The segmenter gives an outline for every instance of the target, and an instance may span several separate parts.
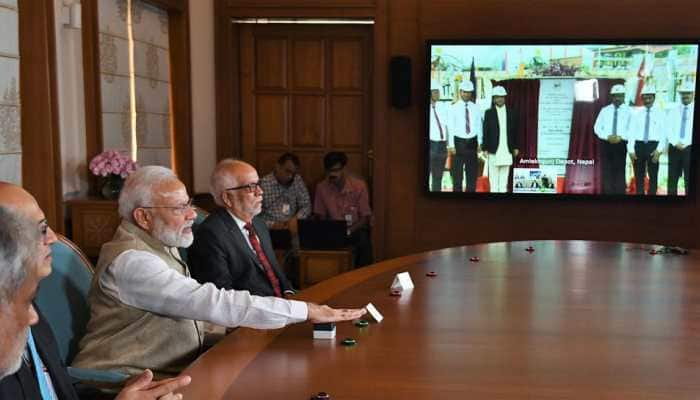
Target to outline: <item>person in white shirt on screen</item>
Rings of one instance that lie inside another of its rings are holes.
[[[669,144],[668,195],[677,195],[677,188],[679,179],[682,174],[685,186],[685,193],[688,194],[690,167],[691,148],[693,132],[694,92],[695,90],[693,82],[686,81],[679,90],[681,98],[681,104],[677,107],[670,110],[669,115]]]
[[[193,241],[192,226],[196,216],[184,185],[170,169],[157,166],[147,166],[139,169],[127,178],[119,199],[119,211],[122,221],[111,241],[103,245],[89,294],[90,318],[73,365],[80,368],[107,369],[133,374],[148,368],[158,375],[175,375],[189,365],[202,351],[202,331],[199,321],[206,321],[222,326],[231,327],[242,326],[260,329],[277,329],[289,324],[310,320],[314,322],[328,322],[357,319],[364,314],[364,309],[335,309],[310,303],[279,298],[253,296],[247,291],[219,289],[211,283],[200,284],[190,277],[187,265],[181,260],[177,248],[190,246]]]
[[[601,141],[602,186],[604,194],[625,194],[626,185],[625,180],[626,155],[628,142],[627,138],[631,114],[632,114],[630,107],[624,103],[625,97],[625,86],[618,84],[613,86],[610,92],[611,100],[610,104],[602,108],[596,120],[594,127],[595,134]]]
[[[453,182],[453,191],[458,192],[463,191],[463,178],[466,171],[466,192],[475,192],[478,172],[478,161],[477,154],[479,150],[479,145],[482,141],[482,114],[478,105],[473,102],[474,86],[468,79],[460,84],[460,99],[450,107],[450,121],[448,125],[449,134],[448,141],[448,151],[453,154],[451,173]]]
[[[627,149],[634,168],[636,188],[636,194],[644,195],[644,182],[648,172],[649,182],[648,195],[656,195],[659,165],[659,158],[667,142],[666,130],[668,129],[665,111],[655,104],[656,88],[651,85],[646,85],[641,92],[644,105],[641,109],[634,112],[631,116]]]
[[[513,160],[519,153],[517,134],[519,127],[519,118],[517,110],[505,105],[507,92],[502,86],[495,86],[493,90],[493,106],[485,112],[484,121],[484,129],[482,149],[488,158],[488,169],[490,188],[491,193],[506,193],[508,189],[508,178]]]
[[[442,179],[444,172],[447,155],[447,146],[448,134],[447,130],[448,116],[448,105],[440,101],[441,88],[439,83],[431,83],[429,118],[429,137],[430,141],[429,158],[430,160],[429,164],[431,180],[430,190],[434,192],[438,192],[442,190]]]

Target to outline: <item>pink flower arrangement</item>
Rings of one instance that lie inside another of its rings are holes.
[[[129,156],[121,152],[113,150],[107,150],[94,157],[89,164],[89,168],[92,173],[97,176],[107,177],[111,174],[122,178],[126,178],[130,174],[136,170],[138,166]]]

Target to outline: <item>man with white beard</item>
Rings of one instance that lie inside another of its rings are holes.
[[[170,169],[156,166],[142,167],[127,178],[119,200],[119,211],[122,221],[113,239],[102,247],[89,297],[91,315],[86,334],[80,343],[80,350],[73,363],[74,367],[115,370],[130,374],[138,373],[145,369],[152,369],[157,376],[177,374],[194,360],[202,351],[202,328],[199,321],[206,321],[228,327],[242,326],[261,329],[277,329],[289,324],[309,320],[316,323],[352,320],[364,314],[364,309],[335,309],[310,303],[271,297],[252,296],[249,292],[218,289],[211,283],[201,284],[189,277],[188,265],[180,259],[177,247],[189,247],[193,242],[192,225],[196,216],[184,185]]]

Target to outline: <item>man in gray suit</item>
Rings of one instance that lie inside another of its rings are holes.
[[[248,290],[252,295],[281,297],[294,293],[291,284],[279,266],[275,256],[269,232],[263,219],[258,216],[261,211],[263,195],[257,172],[250,164],[236,160],[223,160],[216,167],[211,178],[211,192],[219,207],[198,227],[193,244],[188,251],[188,262],[193,277],[201,283],[210,282],[223,289]]]

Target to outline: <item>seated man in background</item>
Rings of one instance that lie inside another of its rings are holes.
[[[201,283],[212,282],[216,287],[224,289],[248,290],[252,295],[281,297],[285,294],[293,294],[292,285],[282,271],[277,262],[269,233],[263,220],[259,216],[265,194],[261,189],[256,170],[250,165],[242,161],[228,159],[219,162],[211,176],[211,193],[219,208],[212,212],[198,228],[194,241],[188,252],[188,262],[193,277]]]
[[[189,247],[193,241],[192,226],[196,216],[184,185],[171,170],[157,165],[139,168],[127,178],[119,199],[119,211],[122,221],[112,240],[102,246],[89,297],[91,316],[74,363],[75,367],[116,370],[127,373],[138,373],[147,368],[164,375],[176,374],[190,364],[202,351],[201,320],[227,327],[243,326],[260,329],[277,329],[289,324],[308,320],[319,323],[357,319],[366,312],[362,309],[338,310],[325,306],[273,297],[252,296],[248,291],[223,290],[210,283],[202,284],[191,278],[186,263],[180,259],[177,247]],[[244,206],[259,209],[261,198],[256,180],[226,191],[226,198],[232,201],[234,192],[241,191],[246,196]]]
[[[20,187],[0,181],[0,349],[0,399],[26,399],[55,398],[61,400],[79,399],[72,380],[59,356],[59,350],[50,327],[32,303],[40,280],[51,273],[50,244],[56,241],[56,236],[46,223],[43,213],[33,197]],[[190,377],[184,376],[154,383],[152,371],[146,370],[135,380],[124,387],[115,400],[182,399],[181,395],[173,395],[173,391],[190,383]],[[37,370],[43,371],[39,376]]]
[[[371,210],[369,206],[369,198],[367,186],[364,181],[346,173],[345,168],[348,161],[347,155],[342,152],[330,152],[324,156],[324,167],[327,177],[317,185],[315,194],[314,207],[314,214],[323,219],[344,220],[348,226],[348,237],[353,249],[353,260],[356,267],[368,265],[373,263],[373,255],[370,237],[370,224]]]
[[[311,215],[311,203],[309,194],[303,180],[298,173],[300,163],[298,157],[291,153],[285,153],[279,157],[274,171],[263,177],[260,181],[260,185],[264,194],[263,199],[261,217],[269,229],[289,229],[296,233],[296,220],[306,218]]]

